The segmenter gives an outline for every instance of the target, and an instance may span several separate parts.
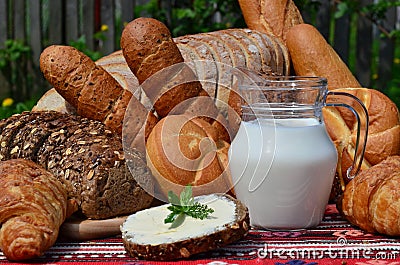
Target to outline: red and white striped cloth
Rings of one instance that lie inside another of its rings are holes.
[[[359,265],[366,264],[391,265],[400,264],[400,239],[366,233],[352,226],[340,216],[334,205],[329,205],[322,223],[317,227],[313,229],[294,231],[269,231],[252,229],[244,239],[220,249],[194,256],[187,260],[168,262],[145,261],[132,258],[127,255],[120,236],[110,238],[81,242],[68,242],[61,239],[41,257],[29,262],[39,264],[75,264],[79,265],[90,264],[108,264],[155,265],[205,265],[262,264],[291,265],[326,264],[355,264]],[[11,264],[0,251],[0,264]]]

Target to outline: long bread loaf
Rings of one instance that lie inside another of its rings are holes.
[[[142,88],[151,101],[154,108],[160,118],[164,117],[173,112],[177,114],[188,112],[195,113],[199,115],[200,105],[210,110],[210,113],[203,113],[203,116],[211,116],[210,118],[214,119],[218,116],[218,111],[213,101],[203,89],[201,84],[197,79],[192,69],[186,64],[184,64],[184,59],[176,44],[172,38],[168,28],[161,22],[155,19],[142,17],[132,21],[124,28],[121,38],[121,44],[122,52],[127,64],[142,86]],[[197,97],[203,97],[201,104],[197,102]]]
[[[303,18],[293,0],[239,0],[239,3],[247,26],[251,29],[274,35],[285,41],[287,32],[289,31],[292,26],[303,23]]]
[[[361,86],[350,70],[340,57],[325,39],[321,33],[313,26],[309,24],[300,24],[292,27],[287,34],[286,42],[291,58],[293,67],[296,75],[311,76],[318,76],[328,78],[328,89],[343,88],[357,88]]]
[[[146,185],[148,191],[152,188],[152,175],[146,165],[143,155],[133,149],[129,155],[130,160],[126,162],[120,137],[108,129],[100,122],[72,115],[51,111],[49,112],[27,112],[9,117],[0,121],[0,160],[8,160],[16,158],[25,158],[34,161],[52,173],[65,184],[69,197],[76,200],[82,213],[88,218],[99,219],[128,214],[149,206],[153,199],[144,190],[138,183],[139,178],[144,181],[139,184]],[[131,171],[127,167],[128,162],[132,164]]]
[[[278,38],[269,34],[265,34],[255,30],[245,29],[230,29],[212,32],[202,33],[178,37],[173,39],[177,46],[184,60],[192,69],[197,76],[208,95],[216,99],[215,103],[220,111],[227,117],[228,100],[229,96],[227,92],[232,84],[231,83],[230,75],[224,71],[228,66],[235,67],[245,67],[256,72],[270,73],[278,75],[285,75],[289,74],[290,66],[290,61],[287,49],[283,42]],[[133,94],[143,105],[152,107],[148,98],[139,86],[139,82],[136,76],[131,73],[121,49],[115,52],[99,59],[95,64],[100,66],[116,79],[123,88],[132,92]],[[45,108],[38,106],[37,110]],[[63,106],[64,102],[59,104]]]
[[[40,67],[45,77],[61,95],[66,101],[76,108],[77,114],[87,118],[100,121],[117,133],[122,134],[122,127],[126,109],[129,104],[134,105],[135,113],[130,122],[131,133],[130,137],[135,138],[138,136],[146,138],[146,133],[143,128],[149,133],[157,120],[153,113],[145,108],[135,97],[132,97],[132,92],[122,87],[119,82],[99,65],[97,65],[87,56],[73,47],[57,45],[53,45],[46,48],[42,53],[40,57]]]

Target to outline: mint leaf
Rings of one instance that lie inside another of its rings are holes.
[[[166,208],[172,212],[164,219],[164,223],[172,223],[172,227],[176,227],[183,223],[186,215],[195,218],[203,220],[208,217],[208,215],[214,212],[214,210],[210,208],[206,205],[201,204],[198,202],[194,203],[194,199],[192,195],[192,187],[189,185],[184,188],[179,197],[171,191],[168,192],[168,200],[172,204]]]
[[[189,206],[193,204],[192,188],[191,185],[187,185],[181,193],[180,196],[180,205],[183,206]]]

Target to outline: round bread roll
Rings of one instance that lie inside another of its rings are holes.
[[[167,195],[170,190],[178,193],[185,186],[191,184],[193,187],[193,195],[199,195],[219,192],[221,193],[229,191],[232,186],[230,175],[228,171],[227,160],[227,155],[230,144],[222,139],[224,137],[216,127],[198,117],[191,117],[187,115],[169,115],[159,121],[150,134],[146,144],[147,156],[147,162],[160,187],[160,194]]]
[[[344,92],[354,95],[362,101],[368,111],[369,117],[369,128],[366,149],[362,169],[365,169],[377,164],[390,156],[400,154],[400,122],[399,111],[396,105],[387,96],[375,89],[361,88],[342,88],[333,90]],[[322,109],[327,131],[337,147],[339,160],[338,165],[338,174],[340,179],[346,180],[346,172],[353,162],[356,143],[357,123],[356,118],[351,111],[343,107],[326,107]],[[356,108],[354,101],[341,96],[338,101],[347,104]],[[333,99],[328,96],[327,102]]]

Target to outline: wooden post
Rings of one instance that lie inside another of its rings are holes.
[[[82,3],[83,14],[82,21],[82,33],[85,37],[87,47],[92,50],[95,48],[95,45],[93,36],[95,32],[95,19],[94,15],[95,5],[95,0],[83,0]]]
[[[356,76],[361,85],[365,87],[370,87],[371,83],[371,63],[373,35],[373,31],[372,22],[364,16],[360,15],[358,19],[357,28],[357,41],[356,58],[356,62],[355,66],[356,68]],[[363,6],[373,3],[373,0],[361,0]]]
[[[383,37],[380,41],[379,50],[378,75],[376,86],[377,89],[384,90],[387,88],[388,82],[393,77],[392,73],[394,56],[395,56],[395,45],[394,40],[387,37]],[[386,15],[386,19],[382,25],[386,29],[390,31],[395,29],[397,15],[396,8],[392,8],[388,10]]]
[[[0,49],[4,49],[5,47],[5,42],[8,38],[8,1],[6,0],[0,0]],[[0,103],[4,98],[8,96],[9,91],[6,77],[3,74],[1,70],[0,72]]]
[[[108,29],[104,31],[103,32],[105,38],[106,39],[101,42],[100,49],[103,55],[106,55],[112,53],[116,48],[115,37],[116,39],[115,32],[115,8],[114,1],[112,0],[102,0],[101,3],[101,25],[106,25]]]
[[[63,1],[61,0],[50,0],[48,4],[49,6],[49,25],[48,29],[49,33],[48,39],[50,44],[63,44],[64,42],[63,38],[64,34],[63,23],[63,14],[64,16],[63,7]]]
[[[78,0],[67,0],[65,4],[66,4],[65,9],[65,38],[66,44],[68,44],[72,41],[76,41],[79,37],[79,17]]]
[[[349,63],[350,37],[350,27],[351,29],[350,21],[350,17],[347,13],[341,17],[335,20],[335,26],[334,41],[333,45],[335,50],[344,62],[348,65]]]
[[[26,36],[26,29],[25,24],[26,26],[25,19],[25,5],[24,0],[14,0],[13,3],[13,39],[24,41]]]
[[[135,16],[134,11],[135,5],[135,1],[133,0],[121,0],[121,17],[122,27],[124,27],[125,23],[127,23],[131,22],[134,18]]]
[[[32,57],[33,63],[35,66],[39,66],[39,58],[43,48],[42,39],[42,34],[41,29],[42,25],[41,20],[41,7],[40,0],[30,0],[29,3],[29,14],[30,12],[29,21],[29,32],[30,30],[29,44],[32,50]]]
[[[325,38],[329,43],[330,22],[331,16],[331,11],[330,7],[331,7],[330,1],[321,1],[320,3],[320,7],[318,10],[316,20],[316,28],[318,28],[320,32]]]
[[[8,1],[6,0],[0,0],[0,49],[5,48],[5,42],[8,38]]]

